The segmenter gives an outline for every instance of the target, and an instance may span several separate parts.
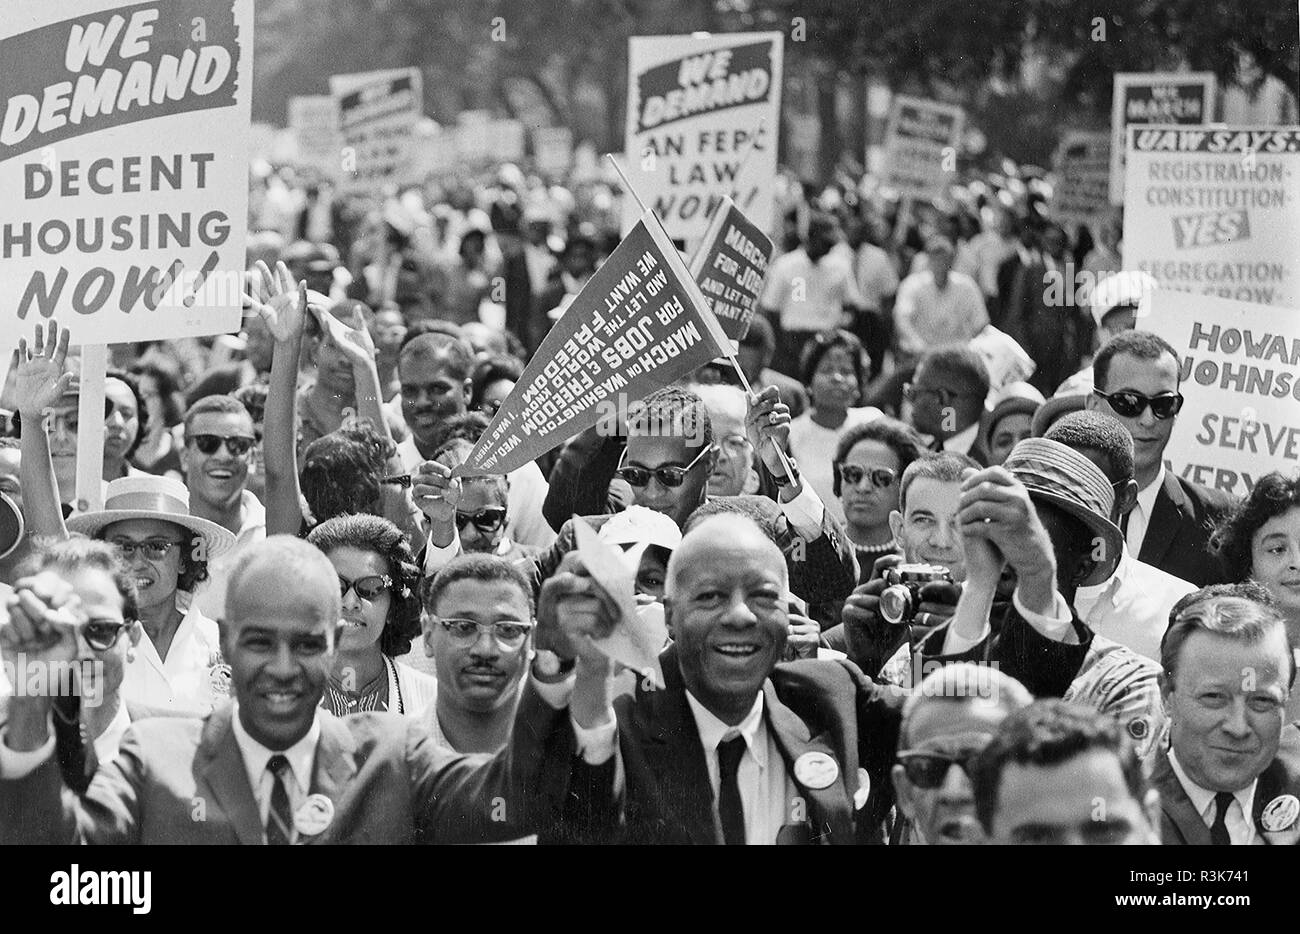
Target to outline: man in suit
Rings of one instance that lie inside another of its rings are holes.
[[[1152,845],[1159,842],[1156,830],[1156,798],[1144,781],[1141,763],[1119,724],[1107,715],[1059,700],[1040,700],[1004,719],[993,739],[975,760],[971,771],[976,811],[991,843],[1002,845]]]
[[[990,465],[990,457],[979,430],[990,383],[987,368],[978,354],[966,346],[951,345],[931,350],[921,357],[912,381],[905,389],[905,396],[912,404],[910,420],[916,431],[932,440],[931,449],[967,454],[981,467]]]
[[[1228,581],[1224,567],[1206,548],[1214,524],[1236,505],[1231,495],[1196,484],[1167,470],[1162,456],[1172,434],[1183,397],[1179,394],[1180,362],[1176,350],[1156,334],[1134,330],[1116,335],[1101,348],[1093,362],[1094,390],[1085,402],[1086,408],[1114,416],[1133,436],[1137,501],[1121,522],[1128,548],[1139,560],[1199,587]]]
[[[582,755],[572,774],[564,826],[579,838],[644,843],[861,843],[879,840],[879,826],[891,802],[888,774],[896,746],[903,693],[875,685],[849,662],[807,660],[780,664],[788,629],[786,564],[778,547],[747,517],[727,514],[710,517],[689,530],[669,563],[664,606],[674,643],[660,655],[665,687],[641,681],[634,694],[617,698],[618,739],[591,739],[578,730]],[[540,642],[564,618],[595,611],[601,600],[590,581],[573,571],[580,563],[570,555],[564,571],[547,581],[538,608]]]
[[[813,490],[797,476],[789,480],[777,455],[776,444],[785,447],[790,421],[789,410],[771,386],[758,395],[746,414],[746,430],[752,446],[778,486],[776,500],[760,496],[739,496],[774,522],[780,547],[786,553],[791,592],[811,605],[843,602],[856,584],[857,570],[851,542]],[[708,499],[707,486],[718,456],[709,412],[698,396],[688,390],[670,386],[647,397],[642,406],[629,411],[628,443],[614,475],[629,484],[633,492],[633,503],[667,515],[683,528],[689,515]],[[565,554],[577,547],[572,518],[568,519],[552,547],[524,566],[536,589],[558,569]],[[589,525],[598,530],[609,515],[582,517]],[[421,483],[446,483],[421,474]]]
[[[1169,714],[1169,747],[1157,751],[1151,781],[1161,795],[1161,836],[1166,845],[1246,845],[1261,842],[1295,845],[1300,833],[1300,728],[1285,722],[1285,708],[1295,680],[1296,664],[1284,622],[1273,608],[1241,594],[1250,592],[1239,586],[1204,588],[1176,604],[1162,646],[1162,696]]]
[[[566,716],[542,697],[548,688],[532,682],[525,691],[511,743],[493,758],[463,757],[437,747],[420,723],[386,714],[362,714],[339,720],[318,706],[333,660],[341,616],[336,573],[324,555],[304,541],[277,535],[250,547],[232,569],[223,653],[230,666],[234,703],[220,705],[204,720],[177,718],[144,720],[127,730],[117,759],[101,767],[80,796],[65,787],[50,731],[51,717],[65,717],[64,704],[48,696],[13,697],[7,726],[0,738],[0,838],[8,842],[226,844],[476,842],[516,838],[544,825],[569,767]],[[29,578],[9,602],[9,621],[0,631],[6,653],[25,654],[29,662],[55,664],[75,658],[82,620],[57,576]],[[614,733],[604,696],[592,693],[580,667],[573,693],[573,714],[595,735]],[[587,696],[606,704],[598,710],[580,706]]]

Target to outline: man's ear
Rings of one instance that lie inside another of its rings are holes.
[[[462,391],[466,407],[468,407],[473,393],[473,380],[469,377],[465,377],[462,383]]]
[[[892,510],[889,515],[889,524],[893,537],[898,541],[903,525],[903,518],[902,513],[898,510]]]
[[[1115,488],[1115,520],[1118,524],[1118,519],[1126,514],[1133,508],[1137,501],[1138,487],[1134,478],[1129,480]]]
[[[891,778],[895,791],[896,799],[899,809],[908,820],[915,820],[915,809],[912,797],[913,790],[911,785],[906,778],[905,770],[901,764],[894,764],[891,770]]]
[[[131,622],[127,628],[127,635],[132,647],[138,646],[143,633],[143,628],[140,622],[137,620]],[[220,643],[224,646],[226,625],[223,621],[218,621],[219,639]]]
[[[664,610],[664,623],[669,632],[670,637],[673,641],[677,641],[677,635],[675,632],[673,624],[672,598],[666,594],[663,598],[662,603]]]
[[[181,465],[183,475],[188,479],[191,467],[190,463],[191,455],[191,450],[186,439],[182,436],[181,440],[182,444],[179,453],[179,458]]]
[[[1159,690],[1162,704],[1167,714],[1170,704],[1170,698],[1175,688],[1173,676],[1162,668],[1157,677]]]
[[[1088,393],[1084,398],[1084,407],[1086,411],[1100,411],[1102,399],[1093,393]]]
[[[1150,827],[1150,831],[1148,843],[1152,845],[1159,845],[1161,841],[1161,819],[1162,815],[1161,802],[1158,790],[1153,787],[1148,790],[1141,805]]]

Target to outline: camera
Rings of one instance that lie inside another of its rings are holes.
[[[921,602],[920,591],[926,584],[936,581],[952,582],[953,578],[946,567],[926,564],[901,564],[885,570],[884,578],[887,585],[880,597],[880,614],[887,622],[894,625],[902,625],[911,623]]]

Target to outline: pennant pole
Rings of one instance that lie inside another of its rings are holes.
[[[721,348],[737,374],[751,403],[756,399],[756,395],[737,359],[730,339],[724,341]],[[620,179],[626,192],[632,196],[640,208],[643,215],[648,212],[648,209],[633,187],[612,153],[608,153],[607,157]],[[796,474],[788,456],[782,448],[773,439],[773,445],[777,453],[784,472],[791,482],[796,482]],[[701,307],[706,314],[712,314],[706,304]]]

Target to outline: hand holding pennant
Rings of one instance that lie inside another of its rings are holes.
[[[634,581],[637,568],[631,567],[618,548],[601,541],[595,531],[582,519],[575,517],[574,526],[578,552],[589,575],[614,600],[621,618],[607,637],[592,639],[592,643],[611,659],[631,668],[643,676],[652,674],[658,687],[663,688],[665,684],[658,657],[668,638],[668,631],[661,618],[652,615],[640,616],[637,611]]]

